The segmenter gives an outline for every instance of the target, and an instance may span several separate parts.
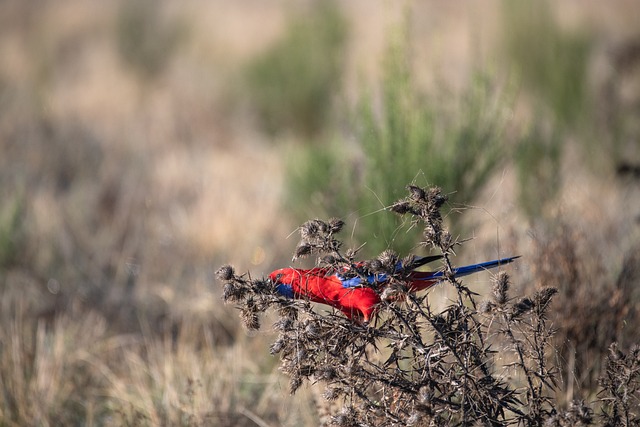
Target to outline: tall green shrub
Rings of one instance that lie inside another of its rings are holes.
[[[283,38],[249,64],[246,74],[247,89],[253,106],[263,126],[268,132],[273,134],[285,131],[291,131],[305,138],[310,138],[320,133],[327,124],[331,111],[334,96],[340,87],[343,59],[343,51],[347,28],[345,21],[338,8],[333,2],[317,2],[307,15],[296,15],[291,21]]]
[[[504,123],[502,111],[506,97],[495,97],[488,78],[477,77],[453,104],[446,104],[442,99],[451,99],[451,93],[425,94],[418,89],[408,57],[408,44],[404,34],[392,40],[385,55],[383,66],[384,72],[379,99],[370,94],[362,95],[358,106],[353,115],[352,128],[357,140],[355,148],[330,142],[320,154],[318,148],[304,149],[292,160],[290,169],[291,205],[302,214],[308,213],[309,209],[300,210],[301,206],[308,207],[311,200],[314,212],[323,211],[332,216],[348,210],[354,213],[355,235],[363,243],[367,236],[377,236],[376,242],[369,242],[365,250],[374,254],[390,246],[407,253],[417,244],[415,238],[408,234],[400,219],[379,212],[396,198],[406,182],[413,182],[419,185],[437,185],[452,193],[450,199],[455,203],[470,203],[503,156],[500,136]]]

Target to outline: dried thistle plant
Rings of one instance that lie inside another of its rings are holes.
[[[390,250],[362,263],[355,263],[356,250],[344,250],[336,235],[344,224],[339,220],[310,220],[300,227],[301,239],[293,258],[316,255],[318,265],[331,271],[348,271],[357,277],[383,273],[388,278],[384,289],[380,289],[380,306],[374,319],[368,324],[349,319],[338,311],[316,311],[309,301],[283,298],[272,281],[236,274],[230,265],[218,269],[218,276],[225,284],[223,299],[237,305],[246,328],[258,329],[260,314],[272,307],[280,316],[273,326],[278,335],[271,347],[271,354],[280,356],[280,368],[290,379],[290,392],[295,393],[305,382],[324,390],[317,394],[328,402],[320,407],[330,413],[326,423],[337,426],[474,425],[589,425],[594,418],[590,405],[577,401],[565,409],[558,408],[554,396],[558,369],[551,362],[553,329],[548,320],[548,313],[557,290],[551,287],[542,289],[532,296],[512,298],[509,276],[503,272],[497,273],[490,298],[476,307],[476,296],[457,279],[451,260],[456,242],[445,228],[440,210],[447,200],[440,189],[408,186],[409,196],[391,205],[390,210],[400,215],[410,215],[413,222],[423,229],[423,247],[440,251],[442,281],[455,289],[457,297],[441,312],[433,312],[426,294],[409,293],[410,284],[406,271],[396,269],[398,261],[409,267],[416,259],[411,256],[403,258]],[[623,362],[612,362],[611,377],[602,386],[616,397],[624,378],[636,378],[635,365],[625,358]],[[631,406],[621,403],[608,405],[602,418],[617,419],[622,413],[634,420]],[[627,377],[612,374],[619,365],[626,367]],[[634,384],[627,389],[634,393],[639,389]]]
[[[601,418],[606,426],[635,426],[640,425],[640,346],[635,345],[626,353],[622,352],[614,342],[609,349],[609,355],[606,360],[605,372],[600,379],[601,391],[599,395],[602,406]]]

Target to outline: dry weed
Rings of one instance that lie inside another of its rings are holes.
[[[476,307],[476,295],[455,277],[451,258],[456,242],[443,225],[440,209],[447,199],[438,188],[425,189],[410,185],[408,196],[392,205],[391,210],[399,214],[409,214],[415,223],[422,226],[425,247],[438,249],[443,255],[442,261],[443,280],[457,290],[456,299],[442,312],[433,312],[426,296],[409,293],[408,278],[395,268],[399,256],[389,250],[364,263],[363,276],[373,271],[384,273],[391,277],[389,289],[393,289],[394,298],[385,298],[374,324],[360,325],[339,314],[317,312],[308,301],[295,301],[281,298],[270,281],[237,274],[231,266],[224,266],[218,272],[218,278],[225,282],[224,299],[237,305],[244,325],[250,329],[259,329],[261,313],[270,308],[276,309],[280,319],[273,325],[279,334],[271,348],[272,354],[280,354],[280,369],[290,377],[290,390],[294,394],[306,381],[323,385],[325,399],[338,405],[321,405],[324,411],[333,410],[329,424],[342,426],[361,425],[469,425],[476,423],[492,425],[515,424],[540,425],[557,411],[552,400],[556,370],[548,364],[547,354],[551,347],[552,329],[547,321],[547,314],[555,288],[546,288],[532,296],[515,300],[510,297],[507,274],[501,273],[497,276],[493,299]],[[341,249],[341,242],[334,235],[341,225],[339,221],[312,220],[300,227],[302,240],[294,256],[318,255],[318,264],[336,270],[353,265],[356,251]],[[509,366],[501,366],[493,348],[500,343],[515,356]],[[510,384],[507,379],[515,373],[525,379],[522,383]]]

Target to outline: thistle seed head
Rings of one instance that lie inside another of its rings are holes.
[[[281,337],[280,336],[270,347],[270,354],[273,355],[277,354],[281,352],[285,346],[285,340]]]
[[[624,360],[625,358],[624,354],[619,350],[617,342],[615,342],[610,345],[609,350],[610,354],[609,359],[613,361],[615,361]]]
[[[329,227],[329,231],[334,234],[340,232],[344,225],[344,221],[338,218],[331,218],[329,221],[328,225]]]
[[[296,248],[293,259],[295,259],[294,260],[298,258],[304,257],[312,253],[312,246],[306,243],[302,243]]]
[[[328,224],[325,221],[318,219],[313,220],[313,221],[316,225],[317,228],[320,233],[324,234],[327,232],[329,228]]]
[[[479,309],[480,313],[486,314],[490,314],[491,313],[495,310],[496,306],[494,303],[488,300],[485,300],[480,303]]]
[[[497,305],[501,306],[505,304],[508,300],[508,292],[510,284],[509,281],[509,277],[503,270],[494,276],[494,284],[492,290],[493,296],[493,300]]]
[[[378,259],[382,265],[382,267],[388,271],[394,271],[398,260],[398,255],[393,251],[388,249],[381,253],[378,257]]]
[[[240,314],[241,320],[244,326],[249,330],[258,330],[260,327],[260,322],[258,313],[250,309],[241,309]]]
[[[246,289],[236,283],[232,282],[225,283],[223,290],[223,300],[226,302],[237,302],[242,300],[246,293]]]
[[[521,299],[516,303],[512,307],[511,311],[510,316],[512,320],[517,320],[524,314],[530,311],[534,306],[534,302],[530,298],[526,297]]]
[[[558,292],[557,288],[549,287],[541,290],[534,295],[534,299],[536,306],[541,313],[545,311],[553,296]]]
[[[427,197],[429,202],[438,210],[448,199],[447,195],[442,194],[441,188],[437,187],[433,187],[428,190],[428,195]]]
[[[409,202],[405,201],[401,201],[394,203],[389,209],[393,212],[400,215],[403,215],[411,211],[411,206]]]
[[[426,196],[426,195],[425,191],[421,188],[417,186],[413,185],[409,185],[406,189],[410,192],[410,196],[413,200],[418,201],[424,201]]]
[[[294,326],[294,323],[292,319],[288,317],[283,317],[276,321],[273,326],[276,330],[284,332],[292,330]]]
[[[368,262],[368,267],[372,273],[380,272],[382,270],[383,266],[382,262],[378,259],[373,259]]]
[[[329,387],[324,391],[323,396],[326,400],[331,401],[336,400],[340,395],[344,394],[344,390],[338,387]]]
[[[321,220],[309,220],[302,224],[300,228],[300,233],[303,240],[313,239],[318,237],[318,234],[320,230],[318,223]]]
[[[215,272],[216,276],[219,280],[224,281],[229,281],[233,279],[235,275],[234,268],[230,265],[224,265]]]

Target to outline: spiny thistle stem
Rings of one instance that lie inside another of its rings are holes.
[[[390,210],[401,215],[410,215],[414,224],[422,226],[425,247],[438,249],[442,254],[442,280],[454,286],[457,296],[442,312],[433,312],[425,294],[411,293],[411,277],[397,265],[414,266],[415,257],[401,257],[389,249],[373,259],[357,262],[355,256],[358,250],[343,250],[341,241],[336,238],[344,223],[340,220],[309,220],[300,227],[301,239],[293,258],[316,255],[318,268],[364,281],[355,289],[372,288],[380,295],[377,311],[367,325],[338,313],[315,309],[309,300],[284,298],[279,292],[277,281],[251,278],[248,274],[238,275],[231,266],[223,266],[216,274],[225,284],[223,298],[239,308],[244,325],[250,329],[260,328],[261,313],[273,307],[280,318],[272,325],[279,335],[269,349],[272,354],[280,356],[280,370],[290,377],[290,390],[293,395],[305,382],[325,389],[321,395],[333,405],[323,405],[325,412],[332,406],[330,424],[344,426],[369,425],[393,426],[416,425],[571,425],[591,423],[593,411],[583,402],[576,401],[565,411],[549,398],[554,390],[555,370],[548,359],[553,331],[547,324],[546,316],[556,289],[546,288],[529,297],[511,299],[509,277],[503,272],[496,274],[490,300],[483,301],[477,310],[476,296],[456,278],[452,259],[454,246],[458,244],[445,229],[440,211],[446,200],[440,189],[408,186],[409,195],[391,205]],[[639,350],[631,357],[620,356],[618,351],[612,351],[602,388],[606,392],[601,419],[632,423],[638,420],[629,396],[640,389]],[[388,278],[384,285],[365,281],[374,274]],[[492,347],[506,345],[498,358]],[[507,377],[500,374],[501,370],[510,370],[514,375]],[[629,375],[616,374],[615,369],[624,369]],[[493,325],[498,325],[498,334],[492,331]]]

